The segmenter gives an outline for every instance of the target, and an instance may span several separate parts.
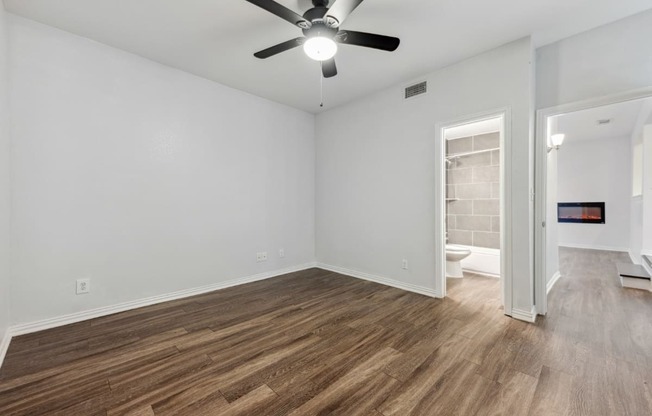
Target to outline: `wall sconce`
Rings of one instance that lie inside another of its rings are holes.
[[[547,149],[548,154],[549,153],[554,149],[554,150],[558,150],[560,148],[563,143],[565,138],[565,134],[555,134],[550,137],[549,145]]]

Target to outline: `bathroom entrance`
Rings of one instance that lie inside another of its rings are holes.
[[[467,120],[447,126],[442,129],[442,168],[444,179],[444,194],[443,221],[444,227],[443,258],[445,266],[443,288],[455,286],[460,291],[478,282],[485,282],[491,286],[491,278],[500,280],[500,292],[501,302],[504,306],[503,259],[501,255],[504,238],[504,206],[503,202],[504,188],[504,157],[503,153],[505,114],[496,115]]]

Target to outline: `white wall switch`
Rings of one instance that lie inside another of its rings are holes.
[[[402,269],[404,270],[408,270],[408,263],[407,259],[403,259],[402,262]]]
[[[280,249],[279,250],[279,258],[283,258],[285,257],[285,253],[283,248],[282,248]]]

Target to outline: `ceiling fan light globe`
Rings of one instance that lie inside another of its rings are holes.
[[[303,46],[305,54],[312,59],[318,61],[324,61],[333,58],[337,52],[337,44],[331,39],[326,37],[318,36],[307,39]]]

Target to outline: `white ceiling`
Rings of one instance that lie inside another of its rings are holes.
[[[634,100],[570,113],[555,117],[553,121],[553,133],[562,133],[566,135],[565,141],[576,141],[591,140],[612,139],[632,136],[640,118],[648,119],[652,97],[644,100]],[[604,125],[598,125],[597,120],[611,119],[611,123]]]
[[[319,112],[319,64],[311,60],[298,48],[265,60],[259,60],[251,56],[254,52],[301,35],[300,30],[287,22],[243,0],[4,0],[7,11],[101,42],[262,97],[312,112]],[[337,56],[338,76],[324,81],[325,110],[389,86],[403,83],[436,69],[531,34],[539,46],[639,12],[652,7],[648,0],[366,0],[347,19],[341,28],[385,34],[402,38],[399,49],[392,53],[345,45],[341,46]],[[311,6],[310,0],[278,0],[282,4],[302,14]]]

